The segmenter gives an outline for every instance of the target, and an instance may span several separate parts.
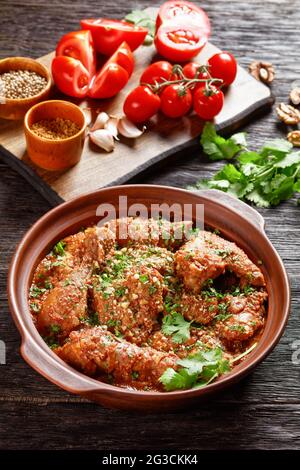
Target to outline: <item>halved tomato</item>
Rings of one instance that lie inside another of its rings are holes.
[[[193,25],[186,26],[185,23],[167,23],[159,28],[154,40],[158,53],[165,58],[174,62],[182,62],[187,61],[196,56],[205,45],[207,42],[207,35],[203,35],[197,26]]]
[[[210,22],[208,17],[204,10],[203,10],[196,5],[188,1],[180,0],[172,0],[164,3],[160,8],[157,16],[156,23],[156,27],[157,29],[164,23],[171,21],[179,21],[183,20],[187,24],[195,24],[198,28],[204,35],[209,36],[211,31]]]
[[[112,55],[121,44],[126,41],[132,51],[133,51],[143,43],[148,31],[146,28],[136,26],[128,22],[110,19],[99,18],[97,19],[83,19],[80,23],[83,30],[90,30],[93,37],[96,50],[105,55]]]
[[[86,97],[88,90],[91,76],[87,70],[82,63],[78,60],[71,57],[63,56],[58,56],[53,58],[52,65],[52,71],[53,79],[56,85],[60,91],[69,96],[80,98]]]
[[[90,31],[79,30],[81,31],[76,31],[65,34],[60,40],[57,45],[56,52],[56,56],[66,56],[71,57],[80,61],[91,75],[94,75],[96,71],[96,57],[93,40],[92,36]]]

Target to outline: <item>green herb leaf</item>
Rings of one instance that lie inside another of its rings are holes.
[[[164,317],[162,321],[162,332],[168,336],[172,336],[173,341],[176,343],[183,343],[187,341],[190,337],[190,327],[191,323],[186,321],[183,316],[175,311],[174,311]]]
[[[187,188],[192,190],[206,188],[219,189],[238,198],[264,208],[278,205],[280,202],[292,198],[295,192],[300,192],[300,152],[293,151],[293,146],[287,141],[283,139],[276,139],[265,144],[259,152],[245,150],[246,144],[244,137],[238,134],[227,140],[217,134],[212,123],[207,123],[204,128],[201,140],[204,150],[213,161],[230,156],[232,151],[232,156],[240,151],[234,164],[227,164],[211,178],[198,181],[195,185]],[[233,151],[235,145],[239,145],[237,152]]]
[[[169,367],[160,378],[160,381],[164,386],[167,391],[200,387],[205,386],[219,376],[229,371],[230,369],[230,365],[228,361],[224,359],[222,350],[219,348],[215,348],[207,351],[202,351],[177,361],[178,368],[176,371]]]
[[[208,156],[211,160],[231,159],[240,152],[242,148],[246,146],[246,141],[244,133],[239,133],[235,135],[228,139],[226,139],[218,135],[213,124],[209,122],[207,122],[204,127],[201,136],[200,142],[203,148],[203,150]]]
[[[133,11],[125,16],[125,20],[137,26],[139,26],[147,29],[148,33],[143,44],[147,46],[152,44],[154,39],[156,26],[155,21],[155,19],[149,16],[149,15],[146,11],[142,10],[133,10]]]
[[[63,256],[65,255],[65,251],[66,243],[64,241],[60,241],[54,246],[53,250],[54,254],[59,256]]]

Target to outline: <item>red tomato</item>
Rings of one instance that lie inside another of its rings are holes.
[[[129,78],[128,72],[121,66],[115,63],[108,61],[102,68],[94,77],[92,81],[88,92],[88,96],[99,99],[108,98],[115,96],[126,84]]]
[[[109,63],[116,63],[125,69],[130,77],[132,74],[134,67],[134,59],[131,50],[126,42],[124,41],[106,63],[105,66]]]
[[[70,57],[64,56],[58,56],[53,59],[52,64],[52,73],[54,81],[59,90],[65,94],[69,96],[80,98],[84,98],[87,94],[90,81],[90,74],[80,61],[76,59]]]
[[[82,29],[91,31],[93,37],[96,50],[105,55],[112,55],[121,44],[126,41],[132,51],[133,51],[142,44],[148,32],[146,28],[139,27],[127,22],[118,20],[98,18],[99,19],[85,19],[80,22]]]
[[[183,68],[183,72],[185,76],[186,77],[191,79],[195,78],[195,77],[201,66],[200,64],[193,62],[188,62]],[[198,78],[202,78],[203,74],[204,75],[203,73],[199,74],[198,72]]]
[[[92,76],[96,71],[96,57],[93,40],[91,33],[88,31],[79,30],[81,31],[76,31],[65,34],[60,40],[57,45],[56,52],[56,56],[66,56],[71,57],[80,61]]]
[[[158,61],[148,66],[144,71],[140,79],[140,83],[143,84],[149,84],[153,85],[156,83],[160,83],[164,80],[161,79],[166,79],[166,80],[170,79],[172,72],[173,67],[169,62],[165,61]]]
[[[198,54],[205,45],[207,41],[207,36],[202,34],[197,26],[193,25],[186,26],[184,23],[169,23],[171,24],[162,25],[158,30],[154,40],[158,53],[169,60],[176,62],[183,62],[189,60]]]
[[[160,8],[157,17],[156,21],[156,25],[157,29],[164,23],[171,21],[185,21],[185,23],[189,25],[192,23],[196,25],[207,37],[210,35],[210,22],[208,17],[206,13],[200,8],[194,4],[188,1],[174,0],[176,1],[168,1],[163,4]]]
[[[212,86],[212,93],[207,92],[205,86],[201,86],[203,87],[197,89],[194,94],[193,104],[194,110],[199,117],[205,120],[210,120],[214,118],[221,110],[223,106],[224,100],[224,96],[221,90],[217,88]]]
[[[140,85],[131,91],[127,97],[125,101],[123,106],[123,110],[128,119],[133,122],[138,123],[145,122],[158,112],[160,105],[161,101],[159,96],[153,93],[149,87]]]
[[[235,80],[237,72],[237,63],[233,55],[227,52],[221,52],[212,56],[208,61],[210,67],[209,72],[213,78],[218,78],[223,80],[223,86],[229,86]]]
[[[166,87],[162,92],[160,96],[161,98],[161,105],[160,110],[167,116],[173,118],[177,118],[183,116],[188,113],[192,105],[192,94],[189,89],[185,89],[182,85],[178,84],[173,84]]]

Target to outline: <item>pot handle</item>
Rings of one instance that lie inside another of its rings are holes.
[[[82,377],[82,380],[78,381],[78,372],[74,371],[59,358],[57,357],[53,357],[48,353],[31,338],[24,338],[21,347],[21,354],[22,356],[28,364],[49,380],[66,390],[72,393],[81,394],[86,394],[94,391],[101,392],[100,388],[105,388],[105,384],[99,384],[99,386],[89,383],[89,378],[85,376]]]
[[[259,212],[244,202],[222,191],[214,189],[205,189],[201,190],[196,190],[192,192],[204,198],[211,199],[224,205],[229,206],[251,221],[260,231],[264,231],[265,223],[264,219]]]

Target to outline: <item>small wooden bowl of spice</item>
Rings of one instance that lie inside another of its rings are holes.
[[[82,153],[85,137],[86,120],[83,111],[76,105],[70,102],[59,100],[52,100],[50,101],[45,101],[34,106],[27,112],[24,122],[24,127],[27,146],[27,151],[30,158],[35,164],[44,169],[51,171],[67,169],[79,162]]]
[[[0,60],[0,117],[6,119],[13,120],[22,119],[30,108],[37,103],[48,98],[52,86],[51,76],[46,66],[31,58],[17,57],[13,57]]]

